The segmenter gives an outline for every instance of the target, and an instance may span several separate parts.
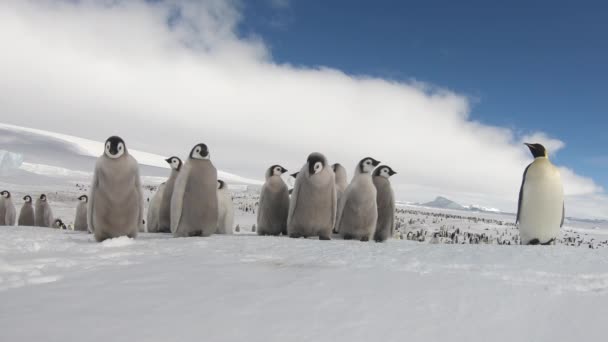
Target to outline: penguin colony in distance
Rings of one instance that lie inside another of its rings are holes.
[[[18,226],[35,226],[35,221],[34,208],[32,202],[32,198],[29,194],[23,197],[24,202],[20,211],[18,222]]]
[[[394,235],[395,226],[394,222],[395,204],[394,192],[393,191],[389,179],[389,178],[397,173],[390,167],[385,165],[382,165],[374,170],[372,178],[373,183],[377,191],[377,195],[376,199],[378,215],[374,236],[374,240],[377,242],[383,242]]]
[[[218,216],[217,183],[217,171],[210,159],[210,153],[206,144],[201,143],[193,147],[186,162],[183,166],[176,179],[171,201],[171,231],[175,237],[204,236],[211,236],[217,229]]]
[[[171,201],[174,188],[175,182],[180,171],[182,166],[182,160],[176,156],[166,159],[166,162],[170,164],[171,170],[170,176],[166,182],[163,193],[161,199],[159,211],[159,226],[157,230],[158,232],[171,233]]]
[[[326,157],[319,153],[311,153],[300,171],[290,175],[296,179],[291,191],[281,177],[288,171],[280,165],[274,165],[266,170],[266,181],[261,189],[257,221],[258,235],[274,235],[287,234],[291,237],[318,237],[322,240],[329,240],[333,229],[346,239],[385,241],[395,233],[395,199],[389,178],[396,174],[394,170],[370,157],[362,159],[357,165],[353,179],[348,185],[346,169],[340,164],[329,165]],[[172,232],[174,236],[208,236],[214,233],[231,234],[234,221],[232,198],[225,182],[217,179],[217,171],[211,162],[209,150],[205,144],[198,144],[191,150],[186,164],[176,157],[171,157],[166,160],[171,165],[171,173],[166,183],[162,183],[152,200],[147,218],[149,232]],[[137,161],[128,153],[125,142],[119,137],[113,136],[106,140],[103,154],[98,158],[89,195],[79,196],[74,223],[74,230],[94,232],[97,241],[120,236],[135,237],[143,222],[143,198]],[[520,190],[516,223],[520,232],[519,240],[520,244],[539,245],[553,244],[558,238],[565,216],[564,195],[560,172],[549,160],[546,148],[540,144],[526,144],[535,159],[525,170]],[[0,225],[11,225],[67,228],[61,219],[55,219],[46,195],[42,193],[33,206],[31,195],[26,195],[18,219],[10,192],[3,190],[0,194]],[[458,234],[454,233],[451,238],[458,243]],[[436,233],[431,240],[438,241],[440,236]]]
[[[88,199],[88,195],[83,195],[78,198],[79,202],[77,206],[76,211],[74,222],[74,231],[88,231],[87,213]]]
[[[35,206],[35,226],[42,227],[47,227],[52,228],[53,223],[54,223],[52,211],[45,194],[42,194],[37,200]]]
[[[218,220],[216,234],[233,234],[234,214],[234,209],[232,201],[232,197],[229,191],[226,183],[222,180],[217,180],[217,190],[218,212]]]
[[[337,203],[336,199],[335,180],[334,172],[328,164],[326,157],[319,153],[313,153],[308,156],[307,161],[298,173],[290,202],[287,224],[288,235],[293,238],[318,236],[320,240],[329,240],[336,220],[336,207]]]
[[[12,202],[11,193],[5,190],[0,193],[0,226],[14,226],[16,222],[16,212],[14,204]]]
[[[376,226],[378,216],[376,198],[377,191],[372,180],[372,172],[380,162],[370,157],[361,160],[356,167],[354,176],[344,193],[338,212],[338,217],[336,225],[336,230],[341,234],[344,239],[354,239],[364,241],[369,241],[373,236]]]
[[[265,182],[261,189],[257,219],[257,231],[258,235],[274,235],[287,234],[287,221],[290,202],[288,188],[281,176],[289,170],[279,165],[273,165],[266,170],[265,177]]]
[[[88,211],[88,225],[92,230],[97,241],[102,241],[106,239],[122,236],[135,237],[143,222],[143,198],[138,163],[128,152],[125,142],[120,137],[112,136],[106,140],[104,152],[97,160],[90,191]]]
[[[564,197],[563,187],[559,170],[549,161],[547,149],[540,144],[526,144],[535,159],[525,170],[520,190],[517,217],[516,221],[520,232],[521,244],[538,244],[545,245],[554,243],[557,238],[564,221],[565,214]]]

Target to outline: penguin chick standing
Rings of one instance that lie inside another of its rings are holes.
[[[374,236],[374,240],[377,242],[383,242],[394,235],[394,226],[395,204],[394,193],[389,178],[397,173],[391,167],[384,165],[382,165],[374,170],[372,178],[375,187],[377,191],[376,199],[378,216]]]
[[[207,145],[201,143],[193,147],[189,155],[188,161],[183,166],[176,179],[171,202],[171,230],[175,237],[202,236],[209,236],[216,232],[218,220],[217,181],[217,171],[210,159],[210,154]]]
[[[166,182],[159,185],[158,189],[152,198],[149,205],[147,213],[146,225],[148,233],[156,233],[160,232],[160,212],[161,204],[164,194],[166,190]]]
[[[332,164],[332,168],[335,174],[336,189],[337,201],[337,206],[339,207],[344,193],[348,185],[347,172],[345,168],[339,163]],[[338,233],[337,229],[338,228],[334,227],[334,233]]]
[[[83,195],[78,198],[79,203],[76,209],[76,213],[74,221],[74,231],[88,231],[87,213],[88,199],[88,195]]]
[[[317,236],[322,240],[331,240],[331,231],[334,226],[336,217],[336,201],[335,178],[334,173],[328,165],[326,157],[319,153],[313,153],[308,156],[307,161],[298,174],[295,184],[290,203],[287,225],[289,236],[293,238]]]
[[[111,238],[126,236],[135,238],[143,222],[143,196],[138,163],[128,152],[125,142],[120,137],[112,136],[105,141],[104,152],[97,160],[90,192],[88,211],[88,224],[98,242]]]
[[[42,194],[37,200],[35,206],[35,226],[42,227],[46,227],[51,228],[53,225],[53,214],[46,195]]]
[[[167,159],[166,158],[166,162],[170,164],[171,170],[170,176],[166,182],[163,193],[161,199],[160,206],[158,214],[159,215],[158,222],[159,226],[157,230],[159,232],[171,233],[171,200],[173,192],[176,179],[182,167],[182,162],[180,158],[174,156]]]
[[[216,233],[219,234],[233,234],[234,215],[234,211],[231,193],[228,188],[226,183],[222,180],[218,180],[217,190],[218,210],[218,225]]]
[[[2,199],[0,202],[0,226],[14,226],[16,222],[16,210],[14,205],[12,202],[11,193],[5,190],[0,193]]]
[[[288,170],[279,165],[274,165],[267,169],[265,176],[266,180],[261,190],[259,204],[257,219],[257,231],[258,235],[279,235],[287,232],[287,219],[289,211],[289,193],[287,185],[281,177]]]
[[[35,221],[34,208],[32,203],[32,199],[30,195],[27,195],[23,197],[24,202],[21,208],[18,223],[19,226],[35,226]]]
[[[357,166],[354,177],[344,193],[344,197],[340,203],[340,208],[338,211],[338,221],[336,225],[337,229],[344,239],[355,239],[363,241],[369,241],[373,236],[376,226],[378,213],[376,198],[377,192],[372,180],[372,172],[380,162],[370,157],[361,160]]]
[[[545,147],[540,144],[526,144],[530,150],[535,159],[525,170],[519,196],[517,219],[518,227],[520,232],[521,244],[541,244],[545,245],[553,243],[558,237],[560,229],[563,225],[565,213],[563,187],[559,170],[550,161]]]

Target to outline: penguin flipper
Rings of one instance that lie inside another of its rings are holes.
[[[95,214],[94,208],[95,196],[97,189],[99,185],[99,174],[98,176],[99,165],[98,167],[99,160],[96,164],[93,176],[91,187],[89,194],[89,199],[87,203],[87,217],[88,231],[93,234],[95,230],[93,223],[93,218]]]
[[[531,164],[526,167],[526,168],[523,174],[523,176],[519,194],[518,205],[518,210],[516,220],[516,224],[519,223],[522,208],[523,200],[523,192],[527,173],[529,169],[532,164]]]
[[[560,228],[563,227],[564,222],[565,218],[565,204],[563,201],[562,216],[560,226]]]
[[[175,181],[174,186],[173,192],[171,198],[170,210],[171,214],[170,217],[171,223],[170,227],[171,229],[171,233],[175,234],[179,226],[182,215],[183,204],[183,200],[191,168],[190,162],[186,162],[183,166],[177,177]]]
[[[138,203],[138,218],[137,229],[134,234],[136,235],[138,231],[143,231],[144,225],[143,221],[144,211],[143,193],[141,183],[139,168],[137,161],[130,155],[130,160],[135,173],[135,190],[138,195],[137,197]]]

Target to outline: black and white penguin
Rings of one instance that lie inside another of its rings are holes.
[[[287,219],[289,211],[289,195],[288,188],[281,176],[289,170],[279,165],[273,165],[266,170],[265,177],[266,181],[262,187],[260,195],[259,206],[257,216],[257,231],[258,235],[279,235],[287,232]]]
[[[31,196],[27,195],[23,197],[24,202],[21,208],[18,221],[18,226],[35,226],[35,220],[34,209]]]
[[[394,193],[389,178],[397,173],[390,166],[382,165],[374,170],[372,179],[377,191],[376,201],[378,214],[374,238],[375,242],[383,242],[394,235],[395,222],[395,202]]]

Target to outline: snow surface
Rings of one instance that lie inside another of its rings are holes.
[[[435,341],[570,341],[584,338],[603,340],[608,302],[608,249],[594,250],[562,246],[536,247],[484,245],[434,245],[395,240],[382,244],[338,240],[324,241],[248,235],[214,236],[207,238],[172,238],[167,234],[141,234],[136,240],[121,238],[98,244],[86,233],[27,227],[2,227],[0,235],[0,341]]]

